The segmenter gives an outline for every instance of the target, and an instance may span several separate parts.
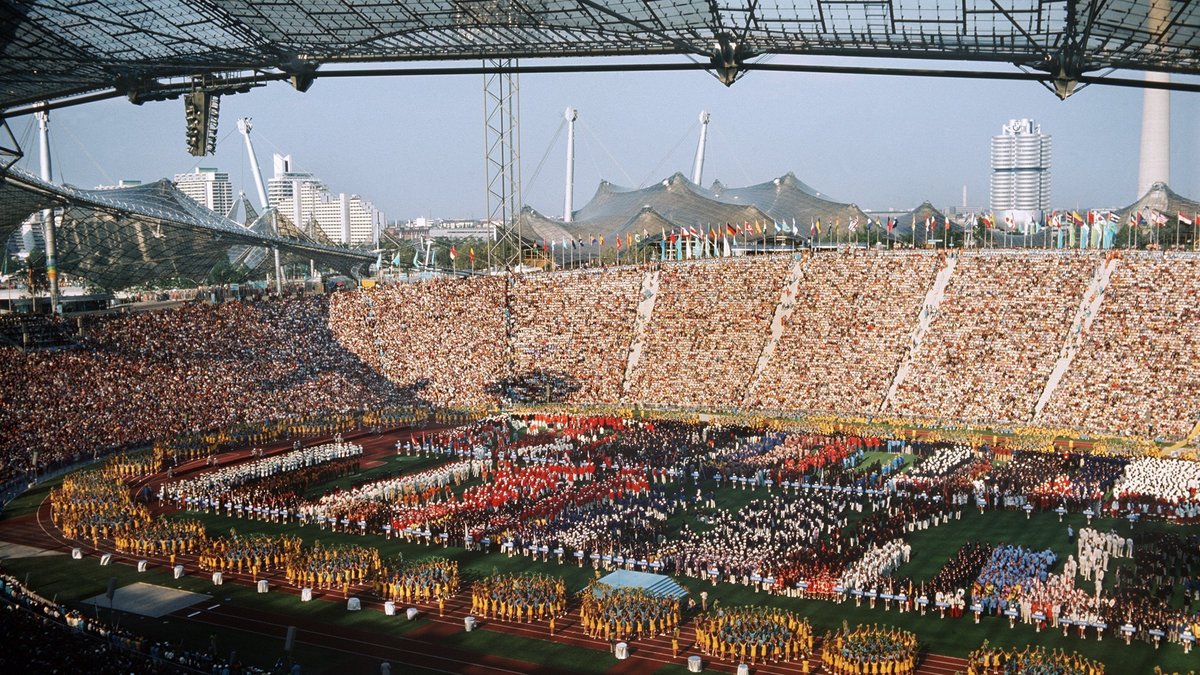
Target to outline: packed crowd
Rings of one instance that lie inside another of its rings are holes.
[[[69,539],[90,540],[94,545],[101,539],[106,540],[135,533],[150,525],[153,520],[149,511],[144,505],[135,503],[121,480],[108,476],[102,471],[87,471],[67,475],[58,488],[51,490],[49,499],[52,507],[52,521]]]
[[[1183,437],[1200,418],[1200,376],[1193,364],[1200,362],[1200,307],[1196,300],[1200,290],[1200,258],[1167,258],[1153,254],[1125,254],[1118,262],[1101,309],[1089,331],[1083,336],[1083,345],[1044,410],[1045,423],[1154,437]]]
[[[644,272],[641,268],[619,267],[558,274],[520,276],[514,280],[511,291],[512,337],[515,377],[530,381],[536,400],[543,400],[542,391],[549,385],[552,400],[583,403],[611,403],[619,399]],[[563,389],[562,396],[554,397],[554,387]]]
[[[352,585],[373,584],[386,575],[384,563],[378,549],[366,546],[346,545],[322,546],[318,541],[310,548],[301,548],[292,556],[284,560],[285,576],[289,583],[298,588],[318,588],[340,590],[347,596]]]
[[[352,293],[213,305],[190,303],[173,310],[101,318],[85,329],[80,350],[10,354],[0,390],[0,479],[16,477],[47,466],[188,433],[288,418],[332,416],[415,401],[454,406],[484,406],[498,402],[515,385],[500,374],[512,355],[516,372],[563,382],[568,399],[598,403],[616,403],[642,271],[624,269],[516,279],[472,279],[400,285]],[[633,374],[631,399],[669,405],[736,407],[752,379],[758,383],[744,402],[752,408],[857,411],[877,410],[911,335],[937,262],[927,254],[814,255],[802,262],[798,291],[783,301],[792,312],[761,377],[753,377],[794,259],[726,260],[665,266],[640,366]],[[1099,258],[1085,255],[962,255],[939,311],[898,396],[900,411],[969,420],[1020,421],[1027,419],[1063,344],[1063,336]],[[1200,359],[1195,297],[1200,288],[1195,260],[1129,253],[1119,261],[1100,311],[1044,412],[1043,423],[1169,437],[1184,436],[1200,414],[1200,381],[1188,365]],[[879,277],[890,280],[887,294],[869,290]]]
[[[819,577],[831,567],[839,564],[839,557],[820,555],[826,548],[838,546],[838,532],[844,523],[849,499],[841,494],[807,491],[789,500],[776,495],[764,500],[753,500],[735,512],[721,510],[709,517],[707,527],[702,531],[695,530],[685,523],[678,534],[661,548],[662,556],[672,562],[676,573],[714,581],[729,580],[750,585],[752,576],[772,580],[771,586],[789,587],[802,577]]]
[[[717,610],[699,616],[695,622],[696,644],[703,653],[721,659],[754,665],[760,662],[789,662],[795,660],[806,660],[813,650],[813,634],[808,620],[786,610],[766,607],[737,607]]]
[[[1086,658],[1077,653],[1062,651],[1057,648],[1050,650],[1040,646],[1026,646],[1019,652],[1015,647],[1006,649],[991,646],[986,642],[981,647],[968,654],[967,675],[1103,675],[1105,671],[1104,663]]]
[[[144,445],[183,433],[327,412],[336,413],[387,406],[405,400],[393,387],[337,342],[328,326],[328,302],[322,297],[301,297],[255,303],[187,304],[176,309],[101,318],[87,328],[79,350],[23,353],[0,349],[6,364],[0,383],[0,481],[30,470],[36,452],[39,471],[55,463],[80,460],[111,449]]]
[[[1186,460],[1151,458],[1139,458],[1129,463],[1113,485],[1114,511],[1138,511],[1188,520],[1193,520],[1200,516],[1200,463]]]
[[[919,348],[919,357],[897,393],[898,410],[921,415],[972,421],[1028,421],[1059,354],[1081,299],[1101,258],[1090,255],[961,255],[936,315]]]
[[[670,632],[677,631],[681,616],[680,599],[669,595],[655,595],[639,588],[627,587],[615,588],[599,582],[592,582],[580,594],[580,611],[581,623],[586,633],[594,639],[619,640],[648,639]]]
[[[204,570],[233,574],[248,574],[256,580],[260,574],[287,568],[301,555],[302,543],[298,537],[283,535],[269,535],[259,534],[239,535],[234,533],[229,536],[206,540],[198,556],[198,565]]]
[[[329,314],[329,328],[342,345],[412,398],[442,407],[476,407],[493,405],[500,399],[502,370],[509,353],[508,280],[490,277],[464,280],[455,279],[385,286],[359,292],[333,294]]]
[[[183,508],[196,510],[225,507],[226,515],[231,515],[235,509],[240,513],[246,507],[240,500],[252,496],[235,492],[235,488],[292,472],[301,471],[340,460],[357,457],[362,454],[362,446],[350,443],[334,442],[264,457],[255,460],[204,472],[195,477],[162,484],[159,491],[159,499]],[[236,505],[231,501],[235,495],[240,501]]]
[[[205,545],[206,541],[205,529],[201,521],[190,519],[173,519],[157,518],[137,528],[115,533],[113,539],[116,550],[141,556],[157,556],[168,557],[173,563],[177,555],[192,554]]]
[[[777,484],[797,481],[806,474],[822,474],[825,468],[840,464],[844,469],[856,466],[866,450],[878,448],[878,439],[827,435],[769,432],[760,437],[753,437],[718,455],[717,467],[735,483],[746,477],[757,485],[763,485],[767,479]]]
[[[403,406],[349,413],[318,413],[251,423],[247,422],[212,430],[185,433],[159,440],[152,446],[153,466],[156,470],[172,468],[197,460],[212,461],[213,456],[232,449],[239,449],[251,446],[256,448],[287,439],[295,441],[307,437],[317,436],[328,437],[364,428],[411,426],[425,419],[424,412],[409,406]]]
[[[915,634],[890,627],[874,625],[868,626],[859,625],[853,630],[846,629],[825,636],[822,645],[822,662],[827,672],[837,675],[875,675],[881,673],[890,673],[894,675],[905,675],[916,670],[918,644]]]
[[[1009,546],[970,545],[953,557],[927,586],[896,575],[911,553],[906,534],[960,517],[967,484],[945,484],[976,456],[969,447],[945,442],[911,442],[904,446],[925,454],[912,473],[920,480],[891,481],[878,492],[852,486],[847,477],[849,454],[888,443],[884,439],[764,430],[750,427],[543,414],[488,418],[465,427],[419,434],[396,451],[448,460],[438,468],[345,489],[314,505],[379,504],[400,537],[429,541],[433,532],[456,533],[454,545],[503,541],[509,552],[538,559],[688,575],[707,581],[729,581],[773,592],[790,592],[801,585],[814,596],[831,591],[898,601],[909,610],[919,598],[958,615],[967,585],[978,614],[1005,614],[1037,626],[1079,625],[1082,632],[1130,623],[1141,637],[1160,629],[1171,642],[1193,623],[1190,611],[1159,610],[1165,589],[1185,583],[1192,561],[1182,560],[1170,550],[1190,551],[1188,544],[1134,545],[1132,538],[1084,528],[1061,574],[1053,574],[1054,554]],[[305,547],[298,541],[251,535],[208,539],[196,521],[152,519],[124,486],[131,461],[117,457],[97,471],[71,475],[52,496],[55,522],[74,538],[114,541],[120,550],[162,557],[196,552],[204,569],[253,576],[283,569],[292,585],[349,591],[351,586],[374,585],[380,594],[397,600],[442,599],[456,578],[432,563],[411,579],[368,546]],[[1017,453],[993,488],[1024,494],[1045,484],[1048,477],[1100,479],[1123,467],[1130,477],[1149,473],[1139,464],[1068,455]],[[317,467],[337,443],[209,470],[206,484],[220,492],[275,485],[275,479]],[[481,612],[530,621],[539,610],[539,590],[496,595],[484,584],[475,599]],[[702,478],[757,493],[739,509],[719,509],[698,481]],[[672,623],[632,621],[627,613],[607,630],[621,639],[668,630]],[[1125,558],[1137,551],[1141,570],[1105,592],[1110,559]],[[664,526],[676,513],[693,510],[702,528],[688,523],[673,534]],[[224,493],[209,499],[209,507],[233,513]],[[774,648],[758,647],[754,656],[774,659]],[[1150,474],[1180,472],[1166,462]],[[1155,578],[1154,587],[1143,587],[1133,577]],[[851,513],[860,513],[853,528],[846,529]]]
[[[895,254],[863,253],[852,255],[815,255],[805,259],[795,295],[784,299],[792,309],[772,357],[748,398],[749,407],[771,410],[807,410],[829,412],[877,411],[908,346],[925,294],[937,270],[934,255],[922,253]],[[886,280],[886,292],[880,289],[881,280]]]
[[[992,558],[993,546],[982,542],[967,542],[951,557],[942,566],[925,587],[921,588],[921,594],[925,599],[927,605],[931,600],[934,607],[943,610],[948,610],[951,616],[960,616],[965,606],[965,593],[980,576],[983,566]]]
[[[897,478],[895,485],[901,489],[922,491],[933,485],[945,482],[970,464],[975,459],[975,452],[970,446],[962,445],[956,445],[941,449],[923,460],[910,471]]]
[[[770,325],[784,285],[784,280],[793,263],[790,256],[759,260],[731,259],[676,264],[663,268],[659,290],[647,330],[639,368],[634,373],[628,399],[651,404],[732,408],[740,405],[770,331]]]
[[[327,524],[333,529],[344,523],[376,532],[381,528],[400,530],[404,526],[392,520],[393,509],[417,506],[453,498],[452,487],[460,486],[466,481],[488,474],[488,463],[478,460],[464,460],[401,476],[377,480],[347,489],[340,489],[326,493],[315,501],[308,501],[297,506],[296,513],[302,524],[317,524],[324,528]]]
[[[458,562],[443,558],[430,558],[404,565],[388,574],[381,582],[382,595],[390,600],[407,603],[417,601],[423,602],[436,601],[442,602],[458,592],[460,580]]]
[[[1058,557],[1050,550],[1036,551],[1019,546],[1002,545],[993,549],[991,556],[981,569],[978,577],[972,586],[971,595],[974,604],[981,606],[984,613],[999,613],[1007,609],[1007,604],[1022,587],[1026,587],[1036,580],[1044,582],[1048,579],[1049,571]]]
[[[552,619],[564,613],[567,597],[565,583],[562,578],[540,573],[498,574],[476,580],[472,586],[472,613],[486,618],[530,622],[534,620]]]

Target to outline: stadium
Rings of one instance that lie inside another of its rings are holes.
[[[602,183],[589,203],[562,221],[512,204],[486,257],[400,280],[383,276],[380,254],[333,245],[269,209],[238,222],[195,205],[167,181],[123,190],[80,190],[30,175],[12,162],[0,172],[0,232],[11,236],[29,216],[46,212],[50,293],[59,274],[115,291],[166,278],[200,279],[230,262],[261,270],[291,264],[347,276],[349,289],[277,283],[237,293],[227,285],[196,286],[115,312],[5,316],[0,322],[0,490],[0,624],[10,641],[0,661],[10,672],[285,673],[611,673],[1062,674],[1194,672],[1200,612],[1192,603],[1200,583],[1200,263],[1194,225],[1200,204],[1160,183],[1131,205],[1021,235],[986,218],[953,218],[927,204],[883,222],[788,175],[746,187],[702,186],[679,173],[643,189]],[[524,58],[548,57],[569,44],[589,55],[705,53],[709,41],[687,42],[700,29],[722,35],[709,67],[731,83],[762,53],[877,48],[927,58],[937,49],[914,35],[847,34],[749,28],[735,45],[700,3],[677,3],[670,11],[632,3],[570,3],[538,17],[460,5],[450,16],[422,3],[420,39],[376,18],[349,29],[362,8],[330,1],[323,15],[286,2],[268,14],[238,3],[168,2],[175,15],[140,4],[99,17],[52,2],[5,11],[15,28],[0,75],[7,115],[110,95],[171,98],[171,79],[219,67],[227,80],[204,96],[281,78],[303,91],[319,71],[284,47],[307,39],[313,64],[477,58],[485,29],[527,36]],[[1188,5],[1151,28],[1159,3],[1096,3],[1085,35],[1064,41],[1036,77],[1064,91],[1106,66],[1194,74],[1195,9]],[[1012,62],[1012,44],[975,27],[940,56]],[[133,26],[103,67],[64,47],[97,26]],[[1055,3],[1045,24],[1025,26],[994,2],[1019,35],[1076,34]],[[128,54],[182,52],[151,69]]]

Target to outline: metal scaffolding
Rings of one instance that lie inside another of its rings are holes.
[[[515,60],[503,59],[489,62],[489,66],[495,70],[484,75],[483,90],[485,140],[485,191],[487,216],[496,233],[488,248],[488,267],[515,270],[523,261],[520,223],[518,217],[521,205],[519,77],[514,71]]]

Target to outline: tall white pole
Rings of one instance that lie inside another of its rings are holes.
[[[702,179],[703,167],[705,155],[707,128],[711,117],[707,111],[702,111],[699,116],[699,120],[701,124],[701,132],[694,162],[692,175],[691,179],[692,183],[699,185]]]
[[[564,214],[563,219],[564,223],[572,223],[573,213],[574,165],[574,148],[575,144],[574,131],[574,125],[578,115],[577,110],[569,106],[565,111],[564,116],[568,124],[566,168],[564,207]]]
[[[1143,105],[1138,184],[1136,198],[1141,198],[1150,190],[1154,183],[1160,182],[1169,184],[1170,176],[1170,91],[1163,89],[1146,88],[1143,94]],[[1145,75],[1146,82],[1169,82],[1170,78],[1169,74],[1152,72]]]
[[[47,276],[50,288],[51,313],[59,313],[59,287],[56,263],[56,230],[54,219],[53,209],[46,209],[42,213],[44,232]],[[40,110],[36,115],[39,125],[40,175],[44,181],[51,182],[52,171],[49,147],[48,110]]]
[[[269,207],[268,199],[258,163],[250,137],[250,132],[252,128],[252,118],[239,118],[238,123],[238,130],[243,136],[260,202],[264,214]],[[282,270],[279,250],[277,246],[272,248],[273,252],[277,294],[282,295],[283,290],[282,283]],[[294,193],[294,200],[298,201],[299,195]],[[278,236],[277,228],[275,235]]]
[[[1167,89],[1145,88],[1143,96],[1143,112],[1140,151],[1137,200],[1145,195],[1156,181],[1169,185],[1170,177],[1170,93]],[[1147,13],[1147,27],[1153,43],[1170,24],[1171,0],[1151,0]],[[1146,83],[1166,83],[1170,81],[1169,73],[1148,72],[1145,77]]]
[[[263,181],[259,164],[256,157],[250,136],[250,132],[252,128],[252,122],[251,118],[240,118],[237,123],[239,131],[243,136],[246,149],[251,167],[261,206],[263,210],[268,209],[268,198]]]

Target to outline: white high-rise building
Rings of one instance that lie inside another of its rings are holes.
[[[191,172],[183,174],[176,174],[173,182],[179,190],[198,203],[223,216],[228,214],[232,208],[233,200],[232,184],[227,173],[220,172],[214,168],[198,167]]]
[[[994,212],[1005,212],[1017,223],[1025,222],[1027,216],[1038,219],[1034,212],[1048,211],[1050,206],[1051,170],[1051,137],[1042,133],[1039,125],[1029,119],[1013,119],[1003,126],[1001,134],[992,138],[991,153],[990,206]]]
[[[386,222],[384,214],[359,196],[331,192],[326,185],[311,173],[293,170],[291,155],[274,154],[273,158],[274,174],[267,186],[269,204],[291,220],[302,230],[307,231],[310,223],[314,221],[323,233],[336,243],[375,245]]]

